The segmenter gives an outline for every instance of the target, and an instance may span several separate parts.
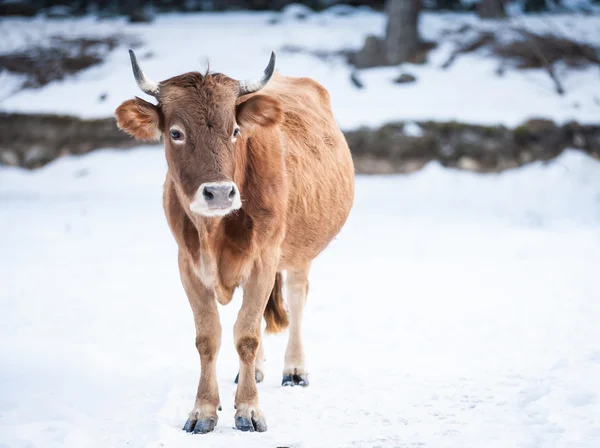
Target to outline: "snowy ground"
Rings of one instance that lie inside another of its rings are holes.
[[[121,19],[98,21],[90,17],[66,20],[30,19],[4,19],[0,24],[0,53],[15,51],[33,44],[47,45],[51,36],[60,35],[64,37],[122,35],[122,44],[110,54],[104,64],[91,68],[64,82],[54,82],[40,90],[27,90],[13,95],[22,80],[14,75],[0,74],[0,109],[10,111],[64,113],[87,117],[110,117],[120,102],[139,94],[132,75],[127,50],[131,43],[140,43],[137,51],[144,69],[151,78],[160,80],[192,70],[205,70],[208,59],[212,70],[237,78],[254,77],[262,71],[272,49],[278,53],[277,67],[283,74],[314,77],[329,89],[337,119],[343,129],[353,129],[361,125],[376,125],[395,120],[457,120],[471,123],[517,125],[532,117],[545,117],[559,122],[574,120],[584,123],[597,123],[600,116],[600,79],[597,66],[578,70],[555,69],[567,92],[564,96],[557,95],[550,79],[543,70],[507,71],[502,77],[496,74],[500,61],[479,53],[462,56],[447,70],[441,68],[455,47],[456,34],[450,33],[469,25],[475,29],[501,29],[509,35],[511,27],[521,27],[545,33],[552,33],[600,46],[600,14],[585,16],[576,14],[521,16],[500,22],[479,20],[473,14],[423,13],[420,26],[423,38],[439,42],[438,48],[431,52],[427,65],[404,64],[400,67],[361,70],[359,76],[366,87],[360,91],[350,81],[351,69],[340,56],[325,61],[306,53],[285,53],[284,47],[298,47],[311,51],[336,51],[360,48],[368,34],[383,35],[385,28],[385,15],[364,9],[354,10],[353,14],[340,17],[330,10],[297,20],[289,10],[286,14],[240,12],[206,14],[160,15],[153,24],[130,24]],[[402,72],[412,73],[418,78],[416,83],[400,85],[391,83]],[[269,24],[274,17],[279,23]]]
[[[242,434],[233,429],[233,401],[237,360],[232,341],[232,325],[241,300],[221,308],[224,334],[218,369],[223,410],[215,433],[195,437],[180,430],[193,403],[199,370],[191,313],[178,278],[175,246],[164,221],[160,199],[165,166],[163,153],[157,148],[141,148],[127,152],[101,151],[82,157],[65,157],[34,173],[0,167],[0,448],[125,447],[376,447],[597,448],[600,443],[600,299],[597,285],[600,262],[600,163],[581,154],[568,152],[547,166],[536,164],[499,175],[481,175],[444,169],[434,163],[412,176],[358,177],[355,207],[343,232],[314,265],[305,321],[305,340],[312,383],[308,389],[280,388],[285,335],[266,339],[266,381],[259,386],[261,403],[270,428],[265,434]]]

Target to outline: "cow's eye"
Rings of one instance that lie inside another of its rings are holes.
[[[238,127],[236,127],[233,132],[233,137],[236,138],[239,136],[240,132],[240,128]]]
[[[180,140],[182,139],[182,135],[180,131],[176,130],[171,130],[170,135],[171,133],[171,138],[174,140]]]

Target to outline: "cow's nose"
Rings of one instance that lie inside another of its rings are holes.
[[[203,187],[202,194],[210,208],[225,208],[231,205],[236,195],[235,185],[231,182],[226,184],[216,185],[208,185]]]
[[[205,186],[202,190],[202,194],[206,200],[206,203],[211,207],[216,207],[220,208],[227,207],[232,203],[235,196],[235,186],[232,184],[227,184],[225,185],[215,185]]]
[[[241,200],[240,193],[234,182],[228,181],[216,182],[204,183],[200,185],[190,204],[191,211],[203,216],[224,216],[234,210],[240,209],[242,205]]]

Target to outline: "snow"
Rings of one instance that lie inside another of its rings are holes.
[[[504,173],[483,175],[443,168],[434,161],[412,175],[357,177],[355,207],[341,234],[314,263],[304,323],[304,338],[311,384],[307,389],[280,387],[286,335],[266,337],[266,376],[258,391],[270,430],[263,434],[243,434],[233,429],[236,364],[232,329],[240,304],[239,292],[229,306],[220,308],[224,336],[217,369],[223,410],[215,432],[205,436],[185,434],[181,429],[194,400],[199,372],[192,315],[180,283],[176,259],[177,249],[164,218],[161,201],[166,166],[162,150],[152,145],[125,151],[107,149],[82,156],[63,157],[36,172],[0,166],[0,448],[63,447],[254,447],[333,448],[376,447],[597,448],[600,443],[600,301],[596,285],[600,260],[600,162],[570,150],[548,164],[536,163]],[[0,23],[0,54],[50,42],[49,36],[121,36],[121,43],[102,64],[40,89],[17,92],[23,78],[0,72],[0,109],[6,111],[63,113],[86,117],[109,117],[122,101],[138,94],[126,49],[133,46],[147,75],[156,80],[207,67],[239,79],[257,76],[266,65],[271,49],[277,52],[277,66],[283,74],[314,77],[329,89],[336,118],[344,129],[406,119],[405,134],[421,135],[420,120],[450,120],[513,126],[533,117],[596,123],[600,118],[600,80],[597,69],[557,70],[568,94],[557,96],[547,75],[541,70],[496,72],[499,62],[482,52],[462,56],[447,70],[440,68],[456,47],[463,26],[500,31],[513,25],[565,35],[600,46],[600,17],[563,14],[515,17],[508,22],[480,21],[472,14],[424,13],[420,24],[424,39],[439,41],[427,64],[360,70],[357,74],[366,88],[357,90],[350,80],[351,69],[339,55],[321,59],[310,52],[359,49],[368,34],[383,34],[385,17],[368,9],[335,6],[317,15],[295,5],[282,14],[241,12],[158,16],[153,24],[130,24],[121,19],[3,19]],[[416,75],[417,82],[398,86],[391,81],[404,71]],[[306,51],[283,51],[293,45]]]
[[[549,164],[537,163],[498,175],[483,175],[446,169],[433,162],[411,176],[357,176],[355,207],[342,233],[314,263],[304,329],[311,384],[307,389],[280,387],[286,334],[266,338],[266,381],[259,385],[260,401],[270,429],[264,434],[245,434],[233,430],[233,402],[237,364],[231,329],[241,302],[238,293],[230,305],[220,308],[224,337],[217,367],[223,410],[215,433],[203,436],[187,434],[180,430],[193,403],[199,372],[192,316],[177,273],[176,248],[163,217],[161,202],[165,165],[163,152],[155,146],[126,151],[106,150],[79,157],[64,157],[35,172],[0,166],[0,315],[0,444],[1,448],[58,447],[328,447],[485,447],[596,448],[600,443],[600,303],[596,279],[600,258],[600,163],[578,152],[567,152]]]
[[[351,68],[340,55],[321,59],[310,52],[359,50],[368,34],[383,35],[385,28],[385,15],[363,8],[345,8],[345,15],[335,8],[319,13],[310,13],[296,5],[281,14],[243,12],[159,15],[153,24],[129,24],[124,19],[98,20],[88,17],[73,19],[4,19],[0,25],[3,39],[0,43],[0,53],[18,50],[34,43],[46,45],[50,36],[121,36],[121,44],[109,54],[103,64],[90,68],[63,82],[54,82],[39,90],[30,90],[14,93],[14,86],[21,80],[4,81],[0,90],[0,109],[7,111],[61,113],[90,118],[111,116],[121,102],[136,95],[141,95],[133,79],[127,49],[134,45],[147,76],[159,81],[192,70],[204,71],[209,60],[211,69],[238,79],[258,76],[266,66],[271,49],[277,52],[277,67],[282,73],[294,76],[312,76],[330,91],[337,119],[343,129],[353,129],[362,125],[375,126],[394,120],[455,120],[473,123],[515,126],[530,118],[547,118],[560,122],[575,120],[584,123],[596,123],[600,117],[600,79],[597,67],[573,70],[559,67],[557,71],[567,93],[563,96],[556,94],[551,80],[543,70],[507,70],[503,76],[496,75],[501,62],[481,52],[461,56],[448,70],[441,67],[456,47],[458,38],[456,32],[466,24],[476,29],[502,30],[509,36],[511,26],[566,36],[600,46],[600,19],[599,15],[561,14],[515,17],[505,22],[479,20],[472,14],[440,13],[424,13],[420,25],[424,39],[439,42],[438,47],[430,53],[428,64],[360,70],[357,75],[366,88],[358,90],[350,80]],[[399,74],[406,71],[418,77],[415,83],[399,85],[392,82]],[[303,48],[303,52],[285,52],[290,46]],[[296,18],[299,12],[308,15],[302,19]]]

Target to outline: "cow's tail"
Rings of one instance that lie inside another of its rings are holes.
[[[274,286],[264,312],[264,316],[266,323],[266,333],[270,333],[272,334],[282,332],[288,327],[289,321],[287,312],[283,305],[283,282],[281,273],[277,271]]]

